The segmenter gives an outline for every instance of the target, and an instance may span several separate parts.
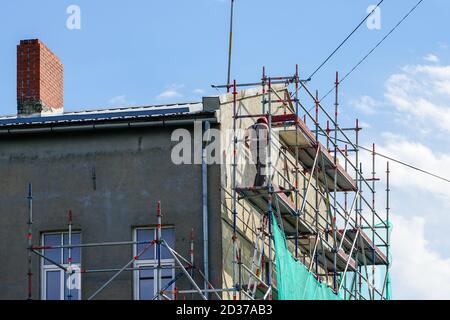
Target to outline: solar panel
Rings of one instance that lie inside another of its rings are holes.
[[[117,119],[138,118],[145,117],[164,116],[190,113],[191,109],[188,107],[181,107],[177,108],[157,108],[146,110],[134,110],[114,112],[104,112],[75,114],[66,114],[55,116],[48,116],[24,118],[10,118],[0,119],[0,126],[10,126],[19,125],[36,124],[59,123],[70,122],[91,121],[110,120]]]

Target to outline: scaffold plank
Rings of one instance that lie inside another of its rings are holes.
[[[285,233],[296,232],[296,227],[297,213],[294,204],[285,193],[285,192],[278,187],[274,186],[273,198],[274,206],[272,210],[279,213],[285,223]],[[240,200],[244,199],[250,202],[255,207],[263,212],[267,212],[268,206],[268,199],[270,195],[267,188],[243,187],[238,187],[236,190],[240,196]],[[313,234],[315,229],[301,216],[299,219],[298,231],[302,234]],[[278,205],[275,204],[278,200]]]
[[[364,246],[364,250],[366,257],[367,264],[371,264],[380,265],[387,265],[388,261],[387,257],[382,251],[379,246],[376,246],[370,238],[365,232],[361,230],[359,234],[360,239],[357,239],[362,241],[362,245]],[[350,242],[354,240],[356,234],[356,230],[350,229],[345,232],[346,236]],[[358,243],[358,248],[362,250],[362,246]],[[341,230],[336,234],[341,234],[342,230]],[[376,253],[373,258],[372,252]],[[362,262],[363,257],[360,261]]]
[[[327,186],[329,190],[334,190],[334,172],[337,171],[337,186],[336,191],[357,191],[356,184],[354,180],[339,163],[334,164],[334,158],[322,144],[316,140],[315,136],[308,128],[304,122],[297,116],[293,114],[288,115],[280,115],[272,116],[272,126],[277,127],[281,142],[288,146],[291,151],[298,147],[298,159],[304,168],[311,170],[313,166],[317,148],[320,148],[319,168],[322,168],[322,162],[326,172],[327,178]],[[324,178],[320,177],[321,182],[325,183]],[[296,125],[296,128],[291,128]]]

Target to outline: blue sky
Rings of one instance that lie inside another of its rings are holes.
[[[2,3],[0,55],[2,66],[0,78],[1,113],[15,113],[15,45],[23,38],[41,38],[61,59],[65,66],[65,106],[67,110],[108,106],[112,97],[126,96],[127,103],[142,104],[155,103],[159,94],[169,88],[177,88],[183,96],[175,100],[198,100],[201,96],[194,90],[201,89],[212,94],[209,84],[224,82],[226,78],[228,23],[228,1],[212,0],[132,1],[133,5],[127,5],[118,1],[21,1]],[[270,71],[281,74],[291,72],[297,62],[301,71],[308,75],[355,25],[374,1],[332,1],[299,1],[237,0],[234,48],[234,76],[242,81],[252,80],[259,76],[263,64]],[[427,0],[425,5],[404,24],[367,64],[363,65],[346,86],[346,94],[380,91],[380,82],[402,64],[415,62],[431,50],[439,50],[438,43],[445,40],[444,24],[449,4],[445,1]],[[345,71],[402,15],[411,7],[414,1],[386,1],[382,8],[382,29],[378,31],[363,28],[319,74],[312,85],[324,90],[332,82],[334,70]],[[81,30],[68,30],[65,23],[67,18],[66,9],[71,4],[80,5],[82,16]],[[369,80],[364,76],[368,73],[372,74]]]
[[[18,1],[2,3],[0,14],[0,114],[16,114],[16,46],[21,39],[39,38],[59,56],[65,67],[65,110],[73,110],[200,100],[203,95],[218,94],[209,85],[226,82],[229,6],[226,0],[170,0],[162,1],[136,0],[128,2],[92,0],[54,1]],[[450,146],[447,139],[450,128],[450,47],[449,24],[450,2],[443,0],[426,0],[400,27],[341,87],[342,124],[350,124],[357,115],[365,127],[362,143],[377,142],[381,151],[450,178]],[[342,1],[236,0],[233,64],[233,76],[242,82],[258,80],[263,64],[273,75],[292,73],[297,62],[302,76],[308,76],[365,15],[368,6],[379,1],[354,0]],[[394,255],[393,276],[395,298],[450,298],[450,238],[445,236],[450,220],[446,213],[450,209],[448,185],[409,170],[393,165]],[[323,93],[331,87],[336,69],[344,74],[414,5],[417,0],[385,0],[381,7],[381,30],[370,30],[364,25],[342,49],[316,76],[309,85]],[[67,7],[73,3],[81,7],[81,30],[66,29]],[[432,279],[414,280],[427,274]],[[323,102],[331,107],[331,99]]]

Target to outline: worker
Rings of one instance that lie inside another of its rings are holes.
[[[269,129],[268,122],[266,117],[261,117],[257,119],[257,122],[247,129],[245,136],[245,145],[250,149],[253,162],[256,166],[256,174],[254,182],[254,186],[258,187],[265,186],[268,182],[267,178],[268,176],[268,154],[267,150],[269,139]]]

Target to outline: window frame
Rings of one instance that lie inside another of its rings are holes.
[[[133,270],[133,300],[140,300],[140,276],[139,274],[141,270],[138,269],[141,267],[157,267],[158,263],[156,256],[156,246],[152,249],[155,250],[154,259],[142,259],[135,260],[133,265],[136,270]],[[175,277],[175,259],[171,258],[172,259],[161,259],[161,265],[164,267],[172,267],[171,271],[172,281]],[[138,235],[138,231],[143,230],[152,230],[154,233],[154,240],[156,237],[157,227],[153,226],[154,227],[137,227],[133,228],[133,241],[137,243]],[[162,229],[169,229],[173,230],[174,236],[174,243],[175,241],[175,228],[172,226],[162,226]],[[133,246],[133,256],[136,256],[138,254],[137,249],[138,245],[135,243]],[[153,281],[157,280],[156,279],[156,275],[157,269],[155,268],[151,271],[153,271]],[[154,286],[154,297],[156,294],[156,286]],[[167,296],[173,296],[173,293]]]
[[[60,300],[65,300],[65,276],[66,274],[64,270],[54,264],[45,264],[45,259],[41,257],[40,262],[41,284],[41,300],[47,300],[47,273],[56,271],[59,272],[60,282]],[[56,235],[60,236],[60,245],[64,245],[64,235],[68,235],[70,233],[67,231],[54,231],[50,232],[41,232],[41,245],[45,247],[45,236],[52,235]],[[60,264],[65,267],[69,267],[69,264],[64,262],[64,248],[59,248],[60,252],[61,263]],[[81,300],[82,284],[81,273],[80,275],[80,288],[78,291],[78,295],[77,299],[71,299],[74,300]],[[82,255],[82,251],[80,247],[80,262],[70,264],[73,266],[81,267]],[[72,235],[75,234],[80,234],[80,243],[82,243],[82,233],[79,229],[75,231],[72,231]],[[43,249],[43,253],[45,256],[45,249]]]

